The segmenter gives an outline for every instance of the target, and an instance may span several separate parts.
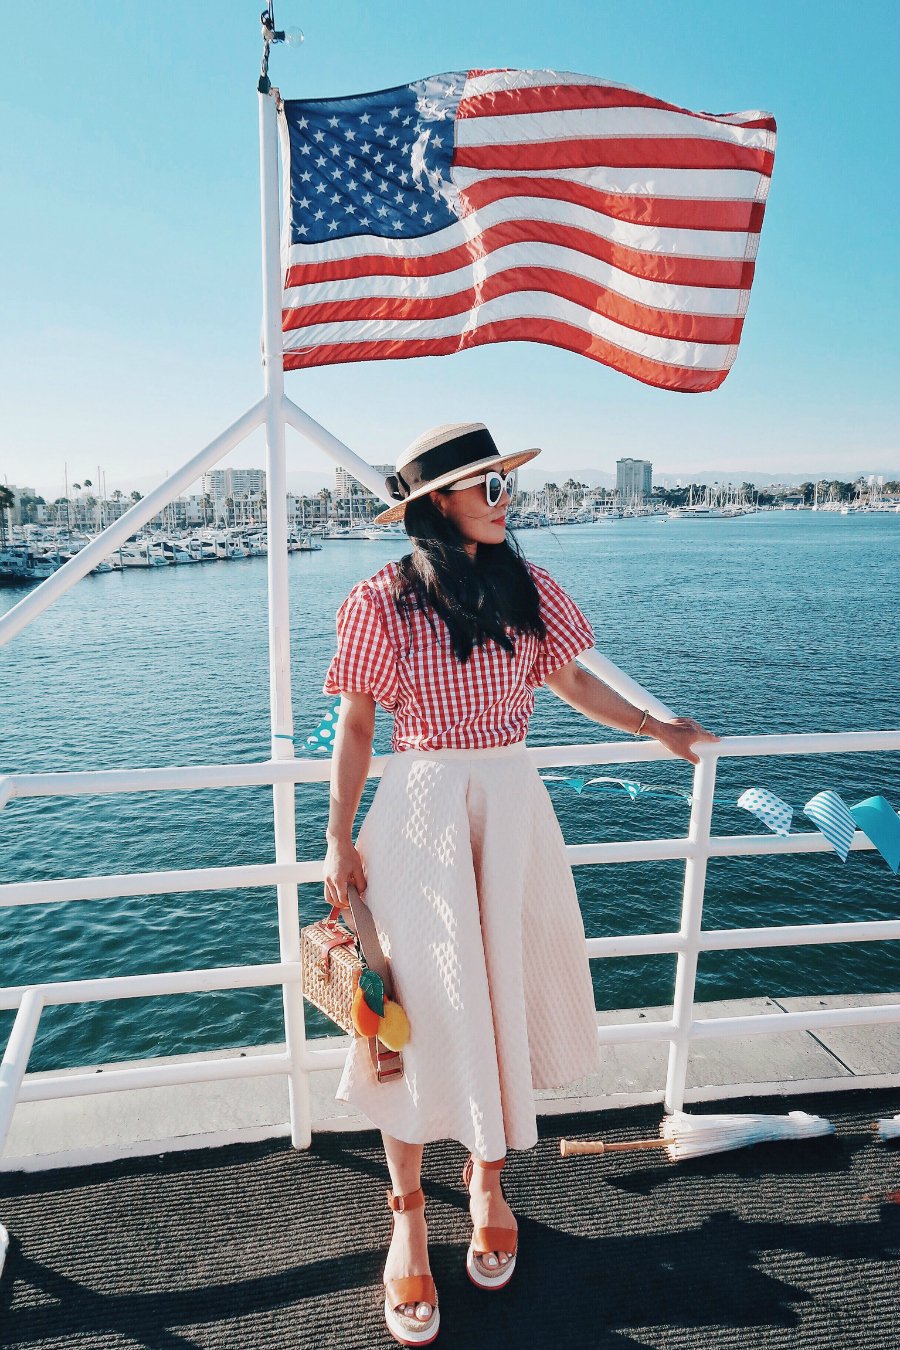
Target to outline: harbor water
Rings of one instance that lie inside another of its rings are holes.
[[[521,533],[523,550],[569,589],[595,626],[597,647],[676,710],[723,734],[880,730],[900,725],[900,516],[772,512],[731,520],[692,521],[632,520]],[[256,761],[269,754],[265,561],[253,558],[210,566],[181,566],[87,577],[0,653],[0,773]],[[273,861],[270,789],[12,800],[0,814],[0,875],[7,881]],[[0,909],[0,981],[4,985],[278,960],[274,888]],[[46,1009],[29,1067],[43,1069],[280,1040],[280,991],[273,988]],[[877,853],[852,853],[845,864],[833,854],[711,861],[704,922],[716,927],[892,918],[900,915],[900,883]],[[900,944],[880,943],[701,955],[698,999],[900,990]],[[336,543],[290,558],[294,713],[298,747],[328,709],[320,688],[334,644],[334,611],[353,584],[405,550],[403,539]],[[794,830],[812,829],[802,805],[823,788],[836,789],[849,804],[878,792],[900,807],[900,756],[867,755],[721,762],[713,829],[720,834],[766,832],[734,802],[746,786],[768,787],[794,806]],[[588,935],[672,930],[678,925],[683,863],[671,862],[577,868],[576,880]],[[568,843],[684,834],[689,807],[675,798],[577,792],[564,784],[547,784]],[[592,962],[598,1008],[645,1006],[670,1001],[675,957]],[[529,743],[571,743],[608,737],[544,690],[538,696]],[[327,786],[314,783],[297,789],[298,857],[322,856]],[[611,771],[652,783],[691,786],[688,765],[663,763]],[[302,886],[299,899],[304,923],[324,914],[320,886]],[[376,750],[388,748],[389,720],[379,713]],[[0,591],[0,609],[11,607],[23,592]],[[311,1012],[310,1032],[324,1034],[331,1025]],[[12,1015],[0,1013],[4,1040]]]

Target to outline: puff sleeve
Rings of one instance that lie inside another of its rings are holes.
[[[354,588],[337,613],[337,651],[330,664],[324,686],[324,692],[329,695],[345,693],[370,693],[387,712],[393,712],[397,704],[398,678],[395,654],[390,644],[376,596],[368,583],[362,582]]]
[[[594,633],[592,627],[567,592],[542,568],[530,564],[530,571],[539,593],[541,614],[547,631],[546,639],[538,644],[538,653],[530,673],[530,681],[534,688],[542,685],[548,676],[594,645]]]

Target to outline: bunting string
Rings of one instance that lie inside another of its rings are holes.
[[[803,814],[814,823],[842,860],[846,861],[856,830],[865,834],[896,875],[900,872],[900,815],[882,795],[872,796],[849,808],[835,791],[825,790],[818,793],[804,805]],[[669,785],[644,783],[605,776],[588,779],[546,774],[541,776],[544,782],[566,784],[579,795],[592,786],[597,791],[626,793],[632,802],[641,796],[658,795],[680,799],[691,805],[692,795],[689,790]],[[720,796],[714,798],[716,804],[744,809],[753,814],[774,833],[786,838],[790,834],[794,811],[792,806],[767,789],[751,788],[743,791],[736,801]]]
[[[900,870],[900,815],[882,795],[872,796],[849,807],[834,790],[823,790],[814,795],[803,807],[803,813],[825,837],[842,860],[846,860],[857,829],[865,834],[896,876]],[[588,778],[542,773],[542,782],[569,786],[580,798],[587,789],[599,793],[625,794],[633,802],[643,797],[658,796],[693,804],[691,790],[670,784],[650,783],[604,775]],[[715,804],[747,810],[774,833],[782,837],[790,836],[795,808],[767,789],[754,787],[744,790],[736,800],[719,796],[714,797]],[[340,707],[338,699],[325,715],[316,730],[307,737],[302,749],[310,753],[331,753]]]

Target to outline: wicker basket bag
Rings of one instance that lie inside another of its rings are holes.
[[[362,970],[367,967],[381,976],[386,997],[393,998],[393,983],[370,912],[353,886],[347,888],[355,933],[341,921],[341,911],[335,906],[327,918],[301,929],[302,990],[304,997],[346,1033],[359,1038],[350,1014]],[[376,1036],[367,1038],[373,1065],[379,1083],[404,1076],[401,1052],[389,1050]]]
[[[355,934],[340,921],[340,910],[335,906],[327,918],[303,929],[301,934],[302,985],[304,997],[346,1033],[356,1035],[351,1018],[351,1007],[363,965],[357,952]]]

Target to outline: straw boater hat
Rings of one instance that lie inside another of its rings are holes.
[[[435,490],[447,487],[458,480],[484,472],[499,471],[506,474],[537,456],[541,450],[534,448],[502,456],[486,427],[482,423],[442,424],[422,434],[398,457],[394,474],[386,478],[388,493],[398,502],[376,517],[375,524],[393,522],[403,518],[407,503]]]

